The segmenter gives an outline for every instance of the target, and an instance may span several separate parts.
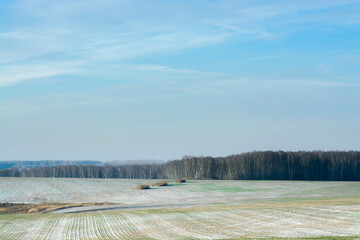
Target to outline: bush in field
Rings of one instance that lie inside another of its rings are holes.
[[[186,179],[182,178],[184,179],[176,179],[175,182],[178,183],[185,183],[186,181]]]
[[[167,186],[168,185],[167,181],[161,181],[163,182],[158,182],[152,185],[155,186]]]
[[[138,190],[150,189],[150,185],[139,185],[135,188]]]

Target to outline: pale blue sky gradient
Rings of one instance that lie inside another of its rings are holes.
[[[219,156],[257,150],[360,150],[360,0],[253,1],[169,1],[61,0],[7,0],[0,2],[0,160],[41,160],[45,159],[84,160],[178,159],[185,155],[206,155]]]

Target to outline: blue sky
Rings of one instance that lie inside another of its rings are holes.
[[[60,1],[44,0],[0,1],[0,160],[82,159],[109,160],[154,159],[178,159],[185,155],[205,155],[220,156],[256,150],[360,150],[360,1],[353,0],[285,1],[166,1],[64,0]]]

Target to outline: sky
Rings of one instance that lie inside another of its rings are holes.
[[[290,151],[305,150],[360,150],[360,0],[304,0],[300,1],[210,0],[179,1],[175,0],[140,1],[134,0],[1,0],[0,5],[0,160],[164,160],[179,159],[186,155],[201,156],[223,156],[258,150]]]

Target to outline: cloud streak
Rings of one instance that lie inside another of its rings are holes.
[[[5,87],[23,82],[24,81],[39,79],[63,75],[73,74],[79,72],[80,70],[76,68],[73,64],[67,63],[36,64],[14,65],[5,65],[0,67],[0,72],[2,73],[0,79],[0,87]]]
[[[0,52],[0,59],[1,69],[3,73],[0,80],[0,87],[13,85],[40,78],[47,78],[65,74],[84,73],[94,70],[94,66],[100,69],[122,64],[133,65],[130,69],[173,73],[178,74],[197,74],[201,72],[216,73],[216,71],[206,71],[198,70],[196,65],[190,69],[168,65],[142,63],[140,59],[175,54],[193,49],[222,44],[229,42],[242,42],[278,40],[297,31],[299,23],[302,31],[313,26],[304,23],[316,23],[316,25],[331,26],[335,23],[329,20],[333,14],[340,14],[347,13],[337,24],[357,23],[357,15],[349,9],[360,7],[357,0],[337,1],[306,1],[302,3],[276,1],[272,2],[236,1],[214,2],[204,7],[195,2],[187,2],[182,5],[162,3],[155,7],[150,3],[144,4],[149,8],[139,8],[138,2],[120,2],[109,0],[100,2],[90,1],[85,8],[82,1],[49,1],[39,0],[34,5],[32,1],[20,0],[12,4],[10,16],[19,18],[19,24],[14,24],[12,29],[0,32],[0,44],[7,47]],[[249,60],[266,60],[272,57],[253,57]],[[225,65],[220,61],[215,64],[207,64],[207,66]],[[131,64],[131,60],[140,62],[139,64]],[[99,26],[94,25],[97,21],[101,21]],[[232,63],[244,61],[237,61],[228,61]],[[155,18],[156,13],[159,17]]]

